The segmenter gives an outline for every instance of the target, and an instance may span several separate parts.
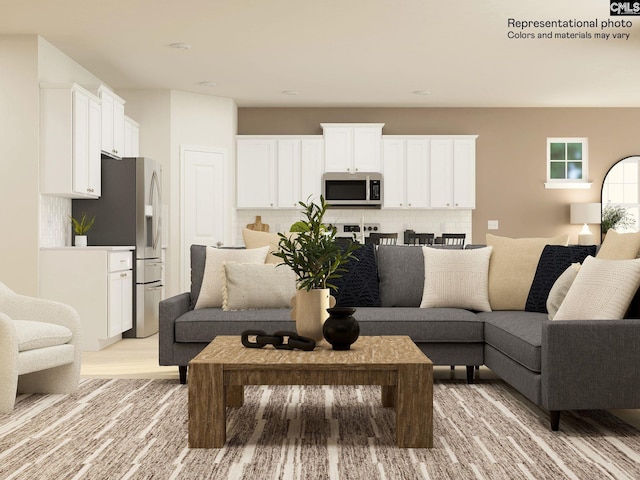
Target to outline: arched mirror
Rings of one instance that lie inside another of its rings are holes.
[[[611,167],[604,179],[601,196],[602,210],[602,232],[605,233],[610,227],[619,232],[636,232],[640,230],[640,156],[630,156],[619,161]]]

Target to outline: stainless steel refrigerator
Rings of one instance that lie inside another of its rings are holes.
[[[134,297],[133,329],[123,333],[124,337],[146,337],[158,332],[158,321],[159,303],[162,298],[163,285],[162,278],[163,263],[162,258],[162,231],[161,168],[159,163],[149,158],[128,158],[116,159],[103,157],[101,166],[102,180],[102,189],[101,198],[94,200],[72,200],[72,216],[79,219],[85,212],[89,218],[96,216],[95,224],[88,233],[88,244],[96,246],[135,246],[134,279]]]

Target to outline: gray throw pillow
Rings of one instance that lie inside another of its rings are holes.
[[[424,286],[424,257],[421,248],[416,246],[380,245],[377,249],[377,258],[381,307],[420,307]]]

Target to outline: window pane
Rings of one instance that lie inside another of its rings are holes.
[[[565,154],[565,143],[551,143],[550,146],[550,160],[564,160],[566,159]]]
[[[567,159],[570,160],[582,160],[582,144],[580,143],[568,143],[567,146]]]
[[[567,165],[567,178],[570,179],[582,179],[582,162],[568,162]]]
[[[553,179],[564,179],[566,178],[565,171],[565,165],[567,165],[563,162],[550,162],[550,178]]]

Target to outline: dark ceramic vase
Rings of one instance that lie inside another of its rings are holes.
[[[359,335],[359,325],[356,319],[352,316],[356,309],[351,307],[335,307],[326,309],[330,316],[325,322],[323,328],[323,335],[327,342],[332,345],[333,350],[349,350],[351,345],[356,341]]]

